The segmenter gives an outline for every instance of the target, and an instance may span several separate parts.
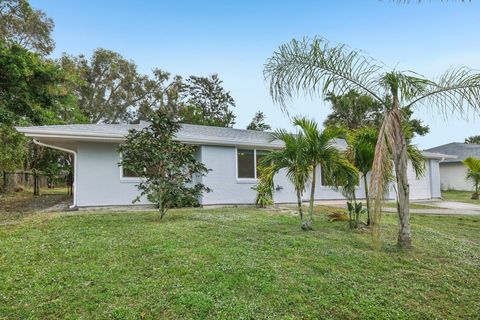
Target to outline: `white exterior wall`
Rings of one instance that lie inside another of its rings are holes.
[[[466,181],[465,178],[467,173],[467,169],[462,163],[458,162],[454,162],[450,163],[440,163],[440,172],[441,190],[456,190],[469,191],[473,190],[472,184]]]
[[[428,162],[429,163],[430,175],[429,173],[430,178],[431,194],[431,198],[441,198],[441,188],[440,173],[440,169],[439,160],[433,160],[433,159]]]
[[[139,193],[136,185],[140,180],[131,178],[121,179],[119,163],[118,145],[113,143],[87,142],[80,142],[77,147],[78,157],[76,178],[77,206],[81,207],[90,206],[131,205],[133,200]],[[257,184],[255,180],[237,179],[236,154],[236,148],[227,146],[200,146],[197,155],[197,159],[201,160],[210,171],[205,177],[201,178],[201,182],[213,190],[209,193],[205,193],[200,201],[202,205],[251,204],[255,203],[256,191],[251,188]],[[416,180],[411,166],[409,166],[409,177],[412,199],[427,199],[435,196],[434,188],[435,182],[435,176],[434,161],[428,161],[426,175],[421,180]],[[284,170],[275,175],[274,184],[275,188],[274,199],[276,203],[296,203],[296,194],[294,188],[286,176]],[[344,199],[341,193],[329,187],[321,185],[321,173],[319,168],[317,174],[315,200],[331,200]],[[365,197],[363,180],[357,190],[357,197],[360,199]],[[311,186],[307,186],[307,190],[302,196],[303,200],[308,201]],[[394,187],[389,198],[395,199]],[[147,200],[143,199],[138,204],[148,204]]]
[[[210,171],[207,176],[203,177],[202,182],[213,191],[212,192],[203,194],[202,205],[223,204],[251,204],[255,203],[256,191],[251,188],[258,183],[253,179],[237,179],[237,171],[236,162],[237,152],[235,147],[223,146],[201,146],[201,160]],[[285,174],[285,170],[281,170],[274,178],[274,199],[275,203],[296,203],[297,199],[295,189]],[[329,200],[344,199],[341,193],[327,186],[321,186],[321,177],[320,168],[318,168],[316,185],[315,200]],[[364,193],[363,182],[358,189],[357,196],[363,199]],[[310,186],[307,186],[306,192],[302,196],[304,201],[308,201],[310,193]]]
[[[86,206],[130,205],[139,193],[136,185],[139,181],[134,179],[122,180],[120,177],[120,168],[117,163],[120,161],[117,144],[109,143],[79,142],[77,150],[77,169],[76,178],[77,206],[81,207]],[[136,204],[147,204],[145,199]]]
[[[256,192],[250,188],[255,185],[255,180],[237,180],[236,161],[236,147],[212,146],[201,146],[201,160],[210,171],[206,176],[202,178],[202,183],[213,191],[204,194],[202,201],[202,205],[223,204],[254,204]]]

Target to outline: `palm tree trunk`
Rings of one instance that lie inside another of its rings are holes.
[[[365,191],[365,195],[367,210],[367,225],[370,225],[370,206],[369,191],[367,178],[367,174],[363,174],[364,185]]]
[[[314,200],[315,196],[316,180],[316,172],[317,166],[314,166],[313,169],[312,178],[311,191],[310,195],[309,212],[309,217],[308,226],[311,230],[313,223],[313,218]]]
[[[305,222],[304,219],[303,213],[302,202],[301,194],[299,190],[297,190],[297,205],[300,218],[301,222],[301,226],[302,230],[308,230],[308,227]]]
[[[395,131],[395,140],[393,143],[395,144],[393,158],[395,166],[398,195],[397,210],[399,218],[400,227],[397,241],[397,245],[402,248],[411,248],[411,234],[409,204],[409,187],[407,175],[407,171],[408,161],[406,147],[406,141],[402,129]]]

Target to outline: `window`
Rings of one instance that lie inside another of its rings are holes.
[[[122,178],[137,178],[137,175],[133,172],[130,170],[126,168],[123,167],[121,168],[122,172]]]
[[[239,149],[237,151],[237,159],[238,167],[237,176],[238,178],[249,179],[247,178],[254,179],[255,177],[255,150],[251,150]]]
[[[123,179],[138,179],[138,176],[132,171],[120,165],[120,178]],[[120,153],[120,161],[121,163],[122,156]]]
[[[246,149],[237,149],[237,179],[257,179],[257,167],[259,166],[261,159],[269,152],[264,150]]]

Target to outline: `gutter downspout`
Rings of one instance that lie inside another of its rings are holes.
[[[77,152],[73,150],[68,149],[43,143],[33,138],[33,142],[38,145],[62,151],[73,154],[74,158],[74,164],[73,191],[73,204],[68,208],[75,209],[77,206],[77,190],[76,186],[77,182]]]

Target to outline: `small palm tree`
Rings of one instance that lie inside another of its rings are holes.
[[[346,140],[348,144],[347,155],[350,160],[361,173],[362,179],[364,184],[366,205],[367,207],[367,225],[370,225],[370,201],[367,175],[371,172],[374,160],[376,143],[378,139],[378,131],[372,127],[361,127],[359,128],[348,132]]]
[[[309,166],[311,174],[311,186],[309,202],[309,218],[307,224],[308,228],[312,228],[316,182],[317,178],[316,175],[318,166],[322,168],[322,174],[326,175],[327,180],[331,181],[333,186],[336,186],[335,173],[342,172],[343,175],[356,177],[358,173],[354,166],[347,160],[343,152],[339,150],[335,143],[335,139],[340,136],[341,130],[334,128],[328,128],[322,131],[318,129],[318,125],[315,121],[304,118],[294,118],[293,123],[301,129],[302,135],[306,141],[306,152],[308,159]]]
[[[462,161],[465,166],[467,167],[467,171],[466,180],[472,182],[474,186],[475,190],[471,198],[475,200],[478,200],[480,196],[480,159],[472,157],[469,157]]]
[[[261,162],[262,167],[269,167],[268,171],[272,176],[277,173],[282,169],[286,170],[286,174],[293,185],[296,192],[298,212],[301,220],[301,227],[304,231],[309,229],[308,223],[304,218],[302,203],[302,195],[305,190],[310,178],[310,165],[307,150],[307,141],[305,137],[302,133],[294,134],[289,133],[282,129],[276,131],[272,134],[274,139],[277,139],[284,142],[284,147],[281,149],[273,151],[264,156]]]
[[[344,45],[332,45],[323,38],[316,38],[312,40],[305,39],[301,41],[294,40],[281,46],[266,63],[264,73],[270,84],[270,92],[273,99],[286,109],[288,100],[303,92],[311,96],[325,95],[329,93],[341,95],[353,90],[370,96],[381,105],[383,117],[376,147],[369,191],[374,195],[374,205],[375,217],[380,216],[381,203],[387,189],[389,164],[393,159],[397,188],[397,210],[400,225],[397,243],[402,248],[411,248],[411,236],[409,202],[409,186],[407,174],[408,157],[407,148],[407,138],[404,132],[405,119],[402,110],[420,106],[436,107],[442,112],[449,110],[464,115],[466,106],[478,110],[480,103],[480,74],[466,67],[452,68],[435,81],[423,77],[413,72],[390,69],[370,58],[366,57],[359,51],[351,49]],[[379,224],[374,221],[374,227],[378,230]]]

